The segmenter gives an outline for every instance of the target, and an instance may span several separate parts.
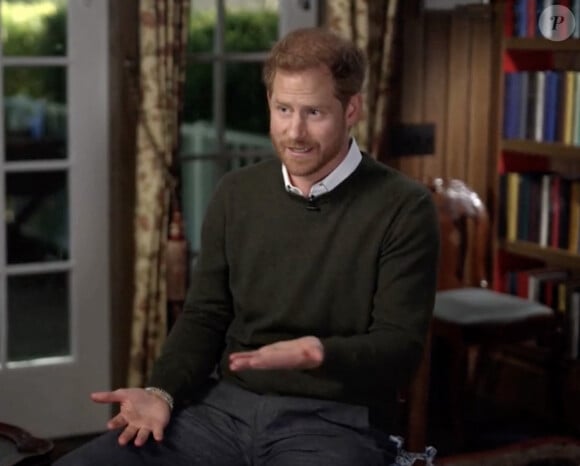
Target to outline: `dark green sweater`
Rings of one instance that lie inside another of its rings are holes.
[[[332,191],[316,199],[317,210],[308,209],[308,200],[285,191],[279,160],[272,160],[230,173],[221,181],[209,206],[203,227],[201,252],[194,270],[185,310],[172,330],[149,383],[171,393],[178,403],[194,397],[221,358],[220,370],[224,378],[252,391],[330,399],[369,406],[394,401],[397,388],[406,384],[419,361],[434,300],[439,243],[437,216],[427,189],[365,155],[354,173]],[[325,358],[322,366],[314,370],[229,372],[227,362],[228,354],[234,351],[254,349],[266,344],[306,335],[318,336],[323,343]]]

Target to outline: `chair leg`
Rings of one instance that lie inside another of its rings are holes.
[[[415,452],[423,452],[427,445],[427,426],[428,412],[429,390],[431,359],[431,335],[429,331],[427,338],[424,352],[420,363],[409,390],[409,408],[407,413],[406,440],[405,442],[408,450]]]
[[[565,360],[565,340],[558,331],[557,329],[554,329],[550,343],[551,348],[547,371],[548,379],[547,396],[548,394],[548,404],[554,413],[554,421],[557,426],[565,426],[565,410],[566,408],[564,398],[565,371],[561,361]]]
[[[452,348],[451,363],[449,376],[450,406],[453,436],[457,449],[461,449],[464,445],[464,413],[466,406],[465,399],[468,357],[466,345],[460,345],[456,345]]]

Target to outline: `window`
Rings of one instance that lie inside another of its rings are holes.
[[[109,408],[88,406],[84,395],[94,388],[109,386],[108,239],[108,95],[108,2],[57,0],[0,0],[0,187],[0,212],[5,220],[0,232],[0,387],[6,396],[0,397],[0,411],[3,422],[26,425],[38,435],[53,438],[100,430],[109,415]]]
[[[187,237],[193,255],[199,251],[201,225],[208,202],[219,179],[227,172],[274,156],[268,133],[268,112],[265,89],[261,79],[262,65],[270,48],[279,37],[293,28],[318,24],[319,9],[317,1],[263,0],[192,0],[188,42],[187,65],[180,153],[182,198]]]

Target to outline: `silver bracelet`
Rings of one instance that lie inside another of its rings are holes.
[[[172,411],[174,406],[174,401],[172,396],[167,392],[157,387],[146,387],[145,390],[146,391],[156,396],[157,396],[163,400],[169,405],[170,411]]]

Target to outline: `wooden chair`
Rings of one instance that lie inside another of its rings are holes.
[[[539,303],[503,293],[495,292],[488,288],[487,265],[490,243],[488,214],[479,196],[462,181],[454,179],[448,181],[438,178],[427,183],[432,192],[439,214],[441,234],[441,252],[438,289],[434,310],[432,328],[434,343],[444,343],[450,350],[448,389],[452,422],[458,447],[462,444],[463,420],[466,393],[470,380],[476,380],[478,375],[477,353],[471,350],[479,349],[480,353],[497,345],[534,339],[553,331],[556,321],[555,314],[552,309]],[[474,354],[474,364],[469,364]]]
[[[418,368],[409,386],[406,391],[401,393],[402,401],[404,407],[403,412],[404,417],[403,422],[404,446],[407,451],[418,453],[424,453],[427,447],[428,411],[431,358],[431,332],[428,333],[427,339],[423,356]],[[424,461],[417,460],[415,464],[419,466],[426,464]]]
[[[50,464],[48,455],[53,448],[53,444],[50,440],[33,437],[30,433],[16,426],[4,423],[0,423],[0,466],[11,466],[21,464],[25,464],[30,466],[35,465],[41,466]]]

